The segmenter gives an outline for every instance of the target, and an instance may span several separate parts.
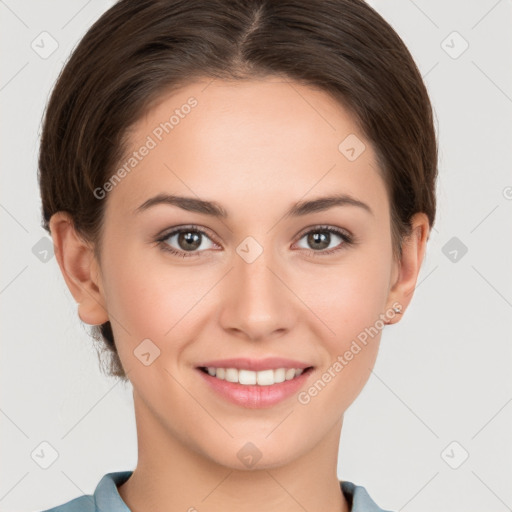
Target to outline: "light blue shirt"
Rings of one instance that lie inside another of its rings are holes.
[[[121,471],[119,472],[112,472],[104,475],[98,484],[93,495],[83,495],[56,507],[41,512],[131,512],[127,505],[122,499],[118,491],[117,487],[126,481],[134,471]],[[382,509],[375,503],[369,495],[364,487],[356,485],[348,481],[340,481],[340,487],[350,507],[350,512],[389,512]]]

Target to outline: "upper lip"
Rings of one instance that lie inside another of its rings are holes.
[[[269,358],[262,359],[240,358],[220,359],[203,362],[197,366],[200,367],[231,368],[258,371],[281,368],[290,368],[305,369],[313,365],[290,359],[277,357],[271,357]]]

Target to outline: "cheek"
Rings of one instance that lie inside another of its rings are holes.
[[[363,251],[354,251],[339,265],[334,265],[310,272],[311,277],[307,280],[309,287],[305,301],[318,316],[329,328],[330,336],[325,336],[332,348],[340,348],[367,327],[374,324],[380,314],[384,312],[389,291],[389,284],[391,269],[391,259],[384,257],[378,259],[374,257],[375,248],[369,248]],[[377,252],[383,254],[382,248]]]
[[[325,365],[320,372],[325,379],[333,394],[326,392],[325,399],[329,396],[342,410],[354,400],[368,379],[376,359],[381,335],[384,325],[383,314],[386,310],[391,269],[391,254],[377,258],[373,254],[389,254],[380,246],[356,251],[346,258],[341,265],[331,267],[322,274],[315,274],[315,283],[305,301],[328,328],[322,328],[322,347],[326,352]]]
[[[127,248],[122,254],[116,254],[115,247],[109,254],[110,258],[105,264],[107,278],[106,286],[107,306],[109,315],[112,319],[112,327],[122,340],[132,348],[146,338],[153,340],[160,345],[165,336],[180,320],[200,297],[200,290],[195,291],[187,281],[186,274],[177,270],[173,272],[160,263],[150,262],[142,258],[140,248]]]

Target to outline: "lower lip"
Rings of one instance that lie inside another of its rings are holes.
[[[270,407],[288,398],[296,393],[304,384],[312,369],[310,368],[297,377],[284,382],[266,386],[254,385],[244,385],[223,380],[210,375],[197,368],[197,370],[213,390],[229,401],[240,406],[253,409]]]

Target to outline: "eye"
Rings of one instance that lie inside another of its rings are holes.
[[[185,227],[170,231],[156,239],[157,244],[165,251],[177,256],[184,257],[190,257],[198,255],[205,250],[213,248],[214,244],[208,234],[203,230],[195,226]],[[313,248],[313,251],[307,247],[301,247],[306,249],[309,255],[328,255],[339,251],[349,245],[354,245],[354,238],[346,231],[330,226],[318,226],[302,234],[299,240],[306,239],[306,244]],[[337,243],[334,247],[328,248],[336,238],[342,241]],[[210,241],[205,245],[203,242]],[[172,246],[173,242],[177,247]]]
[[[162,249],[175,255],[183,257],[191,257],[204,250],[212,248],[212,241],[205,231],[198,229],[194,226],[177,229],[167,233],[156,240]],[[208,243],[204,244],[206,240],[210,240],[210,246]],[[172,247],[172,243],[176,244],[178,248]],[[197,249],[203,249],[200,251]]]
[[[318,226],[303,234],[300,239],[301,240],[305,238],[309,247],[301,247],[307,249],[311,247],[315,250],[308,250],[309,255],[328,255],[342,250],[345,246],[353,244],[353,237],[348,233],[343,230],[329,226]],[[336,242],[336,237],[342,241],[330,248],[332,241]]]

